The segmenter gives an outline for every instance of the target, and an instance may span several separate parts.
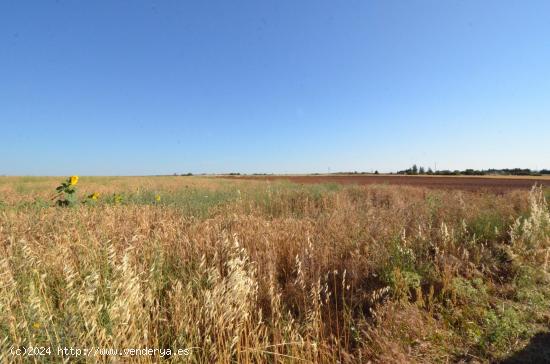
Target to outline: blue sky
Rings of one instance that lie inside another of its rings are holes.
[[[45,1],[8,0],[0,2],[0,175],[116,175],[218,172],[265,172],[288,173],[363,170],[387,171],[406,168],[414,163],[445,169],[505,167],[550,168],[550,1],[545,1],[413,0],[347,1],[301,0],[241,1]]]

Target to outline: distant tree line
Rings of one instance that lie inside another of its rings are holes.
[[[476,169],[454,170],[435,170],[421,166],[417,166],[416,164],[409,168],[396,172],[396,174],[403,175],[447,175],[451,176],[456,175],[477,176],[492,175],[532,176],[550,175],[550,169],[532,170],[527,168],[497,169],[475,170]],[[342,172],[334,172],[329,174],[336,175],[343,175],[358,174],[363,175],[372,174],[379,175],[379,170],[368,172],[360,172],[356,171]],[[193,176],[193,172],[178,174],[174,172],[173,176]],[[273,173],[252,173],[253,176],[262,176],[273,175]],[[247,175],[237,172],[231,172],[226,175],[234,176]],[[309,175],[320,175],[320,173],[312,173]],[[206,173],[202,173],[199,175],[206,175]],[[395,174],[393,172],[389,174]]]
[[[397,174],[408,175],[463,175],[472,176],[495,175],[529,176],[533,176],[550,175],[550,169],[532,170],[527,168],[497,169],[478,170],[474,169],[456,170],[436,170],[434,171],[430,168],[423,168],[425,167],[415,165],[405,170],[398,171]]]

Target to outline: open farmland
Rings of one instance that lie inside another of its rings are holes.
[[[530,190],[523,180],[517,180],[520,188],[503,188],[498,194],[467,188],[436,189],[433,185],[309,183],[304,182],[372,181],[371,177],[292,177],[292,181],[179,177],[85,177],[66,181],[78,196],[72,204],[55,206],[58,177],[0,177],[0,362],[29,362],[28,357],[10,355],[10,348],[39,347],[107,348],[119,350],[145,347],[163,349],[165,356],[123,356],[120,362],[267,363],[508,363],[545,362],[549,359],[550,299],[550,230],[549,191],[541,188]],[[106,355],[64,357],[69,361],[93,363],[115,361]],[[395,181],[449,181],[441,178],[399,177]],[[61,362],[61,356],[36,357],[36,362]],[[474,179],[512,185],[516,179]],[[190,355],[176,356],[176,350],[190,348]],[[453,177],[452,181],[472,181]]]
[[[520,176],[516,177],[506,176],[477,177],[463,176],[419,176],[397,175],[351,175],[279,175],[257,176],[229,176],[232,178],[251,179],[272,181],[281,180],[285,180],[297,183],[330,183],[363,185],[380,184],[414,186],[431,188],[450,189],[457,189],[474,191],[487,190],[495,192],[500,192],[509,191],[515,189],[529,189],[535,184],[550,187],[550,177],[524,177]]]

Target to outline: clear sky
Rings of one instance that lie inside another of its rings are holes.
[[[473,0],[393,1],[257,0],[89,1],[5,0],[0,2],[0,175],[109,175],[220,172],[261,172],[294,173],[355,170],[361,171],[405,169],[414,163],[444,169],[507,167],[550,168],[550,1]]]

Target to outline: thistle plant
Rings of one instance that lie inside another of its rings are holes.
[[[79,176],[71,176],[59,185],[56,189],[57,193],[51,200],[55,200],[56,205],[64,207],[71,206],[77,203],[77,199],[76,192],[77,190],[75,186],[78,182]]]

